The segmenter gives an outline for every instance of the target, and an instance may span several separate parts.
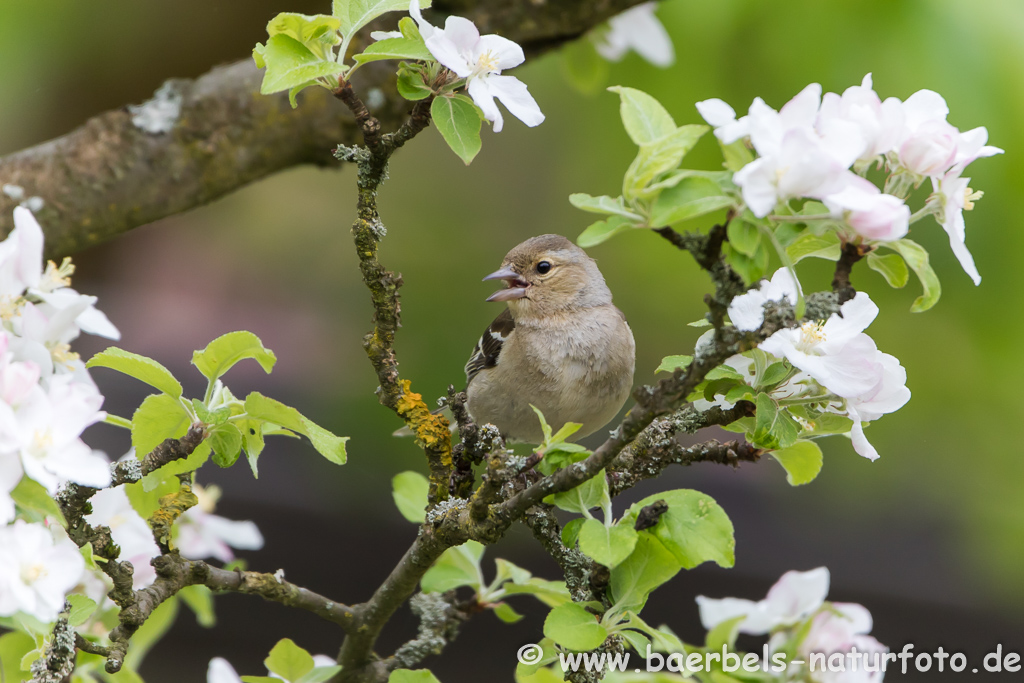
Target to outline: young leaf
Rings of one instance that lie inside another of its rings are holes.
[[[521,594],[529,594],[550,607],[555,607],[571,599],[564,582],[546,580],[534,577],[523,583],[506,583],[503,588],[506,595]]]
[[[894,242],[888,242],[884,246],[900,254],[918,277],[922,285],[923,294],[916,299],[911,308],[911,312],[922,312],[931,308],[937,303],[941,295],[941,288],[939,280],[929,262],[929,256],[926,250],[916,243],[908,239],[902,239]]]
[[[447,549],[433,566],[426,572],[421,580],[421,591],[426,592],[437,592],[442,593],[460,586],[470,586],[479,591],[484,585],[480,564],[484,549],[483,545],[475,541],[469,540],[465,544]]]
[[[530,580],[532,576],[529,571],[501,558],[495,558],[496,574],[495,582],[501,584],[507,581],[512,581],[515,583],[524,583]]]
[[[738,171],[753,160],[753,155],[751,150],[748,146],[746,140],[741,139],[727,145],[719,142],[723,155],[725,169],[734,172]]]
[[[572,602],[566,602],[552,609],[545,621],[543,629],[543,634],[569,650],[584,651],[595,649],[600,646],[608,636],[607,630],[597,621],[596,617],[581,606]]]
[[[66,598],[71,607],[68,618],[68,622],[72,627],[80,626],[86,622],[91,617],[97,606],[96,602],[87,596],[79,594],[71,594]]]
[[[336,464],[343,464],[347,461],[346,444],[349,437],[339,437],[316,424],[294,409],[257,392],[252,392],[245,399],[245,409],[249,416],[266,421],[304,435],[308,438],[316,450],[327,459]]]
[[[909,272],[906,264],[903,258],[897,254],[880,255],[876,252],[870,252],[866,258],[868,267],[882,275],[890,286],[897,289],[905,286],[909,279]]]
[[[596,519],[586,519],[579,531],[578,539],[581,552],[600,564],[612,569],[628,557],[635,547],[638,534],[632,526],[627,524],[619,524],[611,526],[606,526]]]
[[[277,359],[273,352],[265,348],[257,336],[248,331],[237,331],[220,336],[209,343],[204,350],[193,352],[192,362],[204,376],[212,381],[221,377],[235,364],[241,360],[250,358],[256,360],[268,375],[273,368]]]
[[[657,538],[683,568],[690,569],[706,561],[712,561],[723,567],[733,567],[735,545],[733,525],[725,512],[710,496],[694,490],[680,489],[655,494],[635,503],[623,517],[619,524],[632,524],[642,507],[663,499],[669,507],[655,526],[639,535],[650,534]]]
[[[524,616],[517,612],[508,604],[504,602],[500,602],[493,606],[493,612],[500,620],[506,623],[515,623],[521,620]]]
[[[580,531],[587,518],[580,517],[573,519],[566,523],[561,532],[561,539],[563,544],[568,548],[573,548],[577,542]]]
[[[625,129],[630,138],[638,145],[651,144],[667,136],[676,130],[675,122],[665,108],[653,97],[639,90],[621,86],[613,86],[607,90],[618,93],[621,99],[620,112]]]
[[[623,201],[622,197],[613,198],[609,196],[593,196],[583,193],[574,193],[569,196],[570,203],[577,208],[587,212],[619,215],[634,221],[643,221],[642,217],[626,208]]]
[[[155,360],[114,347],[110,347],[92,357],[86,364],[86,368],[105,367],[124,373],[149,385],[176,399],[182,395],[182,387],[172,374],[163,366]]]
[[[480,131],[482,120],[479,111],[470,99],[460,95],[446,97],[436,97],[431,104],[431,116],[438,130],[448,145],[468,166],[481,149]]]
[[[663,358],[655,372],[667,372],[671,373],[678,369],[686,369],[693,360],[693,356],[685,355],[673,355]]]
[[[243,441],[242,435],[237,427],[233,424],[221,424],[213,428],[209,434],[208,441],[213,453],[213,461],[222,468],[232,466],[237,460],[240,455]]]
[[[43,486],[27,476],[23,476],[14,489],[10,491],[10,497],[23,513],[35,513],[33,521],[42,522],[44,517],[51,517],[59,521],[61,525],[66,527],[67,523],[58,505]]]
[[[635,547],[629,557],[611,571],[610,588],[617,612],[629,609],[637,611],[642,608],[651,592],[672,578],[682,568],[675,555],[650,533],[640,532]]]
[[[630,221],[623,217],[613,215],[607,219],[593,223],[580,234],[577,239],[577,245],[583,248],[588,248],[602,243],[619,233],[624,232],[634,227]]]
[[[411,101],[416,101],[424,99],[430,96],[433,92],[431,88],[425,83],[421,74],[410,69],[402,68],[398,71],[398,76],[396,84],[399,94],[404,98]]]
[[[289,35],[281,33],[269,38],[261,53],[266,69],[260,90],[261,94],[270,94],[290,89],[321,78],[335,77],[346,71],[348,67],[329,58],[315,54],[305,45]]]
[[[343,668],[339,665],[331,665],[329,666],[320,666],[316,667],[299,679],[296,683],[324,683],[336,675]]]
[[[790,485],[797,486],[813,481],[820,471],[823,463],[823,458],[821,449],[814,441],[798,441],[789,447],[772,451],[771,455],[783,466],[787,473],[787,480]]]
[[[399,669],[392,672],[388,679],[388,683],[441,683],[430,670],[425,669],[415,670]]]
[[[712,652],[721,652],[724,647],[731,651],[735,650],[735,642],[739,632],[739,626],[746,618],[745,614],[719,623],[713,628],[709,630],[706,636],[705,645],[708,650]]]
[[[755,226],[744,221],[734,220],[729,223],[727,230],[729,243],[740,252],[748,256],[754,256],[761,243],[761,234],[759,229]]]
[[[428,500],[429,481],[422,474],[412,471],[406,471],[395,476],[392,480],[393,495],[394,501],[400,512],[409,522],[422,523],[426,520],[425,510]]]
[[[409,11],[409,2],[405,0],[333,0],[332,14],[340,21],[340,30],[347,38],[379,16],[392,11]],[[420,0],[419,7],[423,9],[430,7],[432,0]]]
[[[136,451],[136,457],[141,460],[166,438],[179,438],[185,434],[190,422],[189,417],[181,403],[167,394],[154,394],[146,397],[135,412],[132,419],[132,444]]]
[[[264,663],[268,670],[280,676],[288,681],[297,681],[303,676],[314,668],[315,664],[312,656],[304,649],[298,646],[290,639],[284,638],[273,647]]]
[[[424,61],[431,61],[435,59],[429,51],[422,40],[415,40],[403,37],[384,39],[371,44],[361,53],[352,57],[356,63],[361,64],[373,61],[401,59],[406,59]]]
[[[818,235],[808,232],[795,239],[786,249],[786,253],[794,264],[808,257],[820,258],[837,262],[841,254],[840,240],[836,233],[830,231],[822,235]]]
[[[268,36],[283,34],[291,37],[314,50],[319,47],[333,45],[340,41],[337,32],[340,26],[339,20],[333,17],[322,15],[307,15],[286,12],[279,14],[267,24],[267,30]]]
[[[628,198],[652,199],[658,192],[656,189],[644,190],[664,173],[677,168],[685,155],[696,143],[699,138],[710,129],[707,126],[692,124],[679,127],[660,139],[648,144],[641,145],[637,155],[624,175],[623,186],[623,195]],[[673,180],[671,184],[675,186],[677,182]],[[715,194],[721,194],[720,190]]]
[[[25,680],[26,674],[22,672],[20,662],[28,654],[36,650],[35,640],[25,632],[15,630],[0,635],[0,680],[13,682]]]
[[[608,486],[605,471],[601,471],[578,486],[568,491],[557,493],[551,496],[551,502],[562,510],[582,514],[592,508],[600,506],[608,497]]]

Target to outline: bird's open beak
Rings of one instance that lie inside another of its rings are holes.
[[[529,284],[520,278],[519,274],[507,266],[486,276],[482,281],[493,280],[505,280],[506,284],[506,288],[498,291],[485,300],[489,302],[501,302],[524,298]]]

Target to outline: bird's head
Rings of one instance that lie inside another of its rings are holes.
[[[567,311],[611,303],[611,294],[594,260],[566,238],[559,235],[548,234],[534,237],[513,248],[503,260],[501,269],[487,276],[484,280],[504,280],[507,286],[486,300],[507,302],[514,318],[542,317]]]

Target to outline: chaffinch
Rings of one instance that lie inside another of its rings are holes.
[[[504,280],[507,285],[486,300],[507,303],[507,307],[484,332],[465,368],[467,376],[467,407],[477,424],[493,423],[508,440],[539,443],[544,439],[539,420],[530,405],[540,408],[549,424],[556,430],[569,421],[584,425],[572,438],[582,438],[605,426],[619,411],[631,391],[635,362],[635,342],[622,312],[612,304],[612,296],[594,260],[566,238],[551,234],[531,238],[512,249],[504,258],[501,268],[483,280]]]

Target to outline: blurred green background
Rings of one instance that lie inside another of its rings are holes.
[[[986,195],[967,219],[967,241],[985,280],[976,289],[952,257],[943,230],[929,219],[913,226],[911,237],[928,247],[945,292],[937,308],[921,315],[908,312],[919,285],[895,292],[864,266],[854,270],[854,285],[870,293],[883,310],[869,331],[881,349],[898,357],[907,369],[912,401],[868,430],[882,457],[875,464],[859,457],[842,437],[825,441],[826,465],[815,483],[793,490],[771,460],[734,472],[699,467],[670,473],[662,484],[706,489],[723,504],[737,525],[737,567],[729,572],[705,568],[674,581],[686,585],[663,619],[682,632],[698,634],[692,592],[755,598],[786,569],[830,566],[834,599],[863,601],[875,614],[877,637],[895,648],[940,622],[953,628],[933,636],[950,645],[987,624],[1020,630],[1024,588],[1024,469],[1016,428],[1023,419],[1020,298],[1023,233],[1013,222],[1024,174],[1024,41],[1024,4],[1010,0],[855,0],[764,2],[757,0],[667,0],[659,11],[678,51],[676,66],[659,71],[633,55],[611,68],[607,83],[643,88],[663,101],[679,123],[699,122],[693,102],[720,96],[742,113],[756,95],[778,108],[811,81],[838,93],[871,72],[881,98],[932,88],[947,98],[951,123],[964,130],[984,124],[1005,155],[972,164],[972,186]],[[262,459],[259,482],[241,469],[200,473],[200,479],[225,485],[224,514],[256,518],[268,537],[268,549],[252,556],[253,567],[273,570],[278,557],[292,580],[307,578],[338,599],[364,599],[414,533],[392,508],[389,479],[396,471],[424,468],[414,446],[388,436],[399,424],[372,396],[376,381],[359,345],[371,313],[348,235],[354,207],[353,173],[299,168],[262,181],[207,207],[145,227],[79,256],[78,289],[100,296],[100,306],[125,333],[121,346],[157,359],[200,389],[189,355],[216,335],[239,328],[255,331],[281,360],[270,378],[242,365],[227,377],[236,394],[254,387],[295,405],[324,425],[351,437],[349,465],[335,469],[301,444],[270,444]],[[549,54],[518,70],[548,118],[534,130],[511,119],[500,135],[485,131],[482,155],[467,169],[431,130],[397,154],[379,203],[388,232],[381,255],[385,265],[404,274],[403,325],[397,346],[403,373],[430,400],[463,381],[462,366],[480,332],[500,309],[483,301],[494,287],[479,282],[513,245],[532,235],[553,231],[575,238],[592,217],[568,205],[569,193],[618,194],[621,175],[635,151],[619,124],[617,97],[602,90],[585,95],[568,86],[559,54]],[[218,63],[245,57],[276,11],[327,12],[328,1],[213,0],[164,3],[5,0],[0,6],[0,153],[12,152],[65,133],[98,112],[147,99],[166,77],[196,77]],[[707,279],[688,258],[651,233],[620,236],[592,250],[637,338],[637,382],[648,382],[662,356],[690,351],[699,332],[685,324],[702,316]],[[551,576],[552,566],[519,530],[496,551]],[[128,414],[146,392],[97,371],[111,411]],[[710,135],[688,158],[687,165],[717,169],[720,155]],[[831,277],[827,263],[806,263],[805,285],[823,289]],[[115,457],[128,447],[123,435],[104,432],[94,437]],[[513,645],[495,644],[502,672],[511,672]],[[266,651],[261,642],[237,657],[257,665]],[[536,620],[506,638],[528,640],[541,626]],[[879,615],[913,615],[898,629]],[[83,355],[105,347],[94,340],[82,340]],[[337,550],[338,563],[330,563],[317,547]],[[266,633],[267,646],[288,633]]]

